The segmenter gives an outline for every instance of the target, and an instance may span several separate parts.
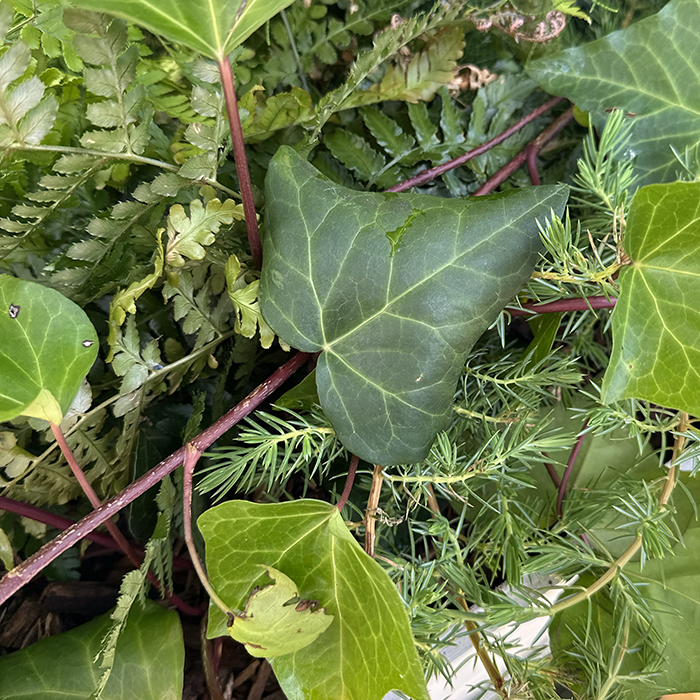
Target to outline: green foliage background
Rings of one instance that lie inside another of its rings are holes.
[[[680,375],[695,362],[670,362],[660,390],[658,376],[621,384],[612,373],[628,361],[618,344],[621,315],[589,309],[523,320],[502,313],[477,341],[463,366],[444,426],[425,459],[409,464],[385,464],[376,517],[375,573],[402,598],[416,647],[400,642],[407,659],[418,654],[426,676],[453,673],[440,650],[465,633],[465,618],[478,624],[483,648],[507,664],[506,697],[555,698],[563,685],[580,698],[613,698],[700,688],[697,666],[687,661],[688,625],[698,611],[692,476],[680,480],[667,504],[659,501],[682,412],[697,410],[696,391]],[[283,363],[290,349],[260,314],[260,273],[251,262],[217,65],[192,50],[110,16],[89,13],[61,0],[0,3],[0,272],[59,291],[84,309],[100,338],[99,356],[60,427],[100,497],[108,498],[219,417]],[[538,155],[537,166],[544,185],[571,184],[570,210],[540,217],[542,250],[532,275],[509,305],[613,295],[639,319],[625,323],[656,370],[657,351],[679,327],[698,329],[691,298],[677,292],[679,276],[700,273],[694,237],[679,247],[682,262],[646,305],[626,301],[656,272],[633,241],[640,230],[661,246],[683,225],[672,213],[695,197],[697,182],[637,188],[653,180],[697,180],[697,72],[692,66],[649,81],[649,60],[671,69],[689,50],[688,18],[697,16],[698,0],[660,2],[578,3],[525,0],[515,5],[458,2],[429,5],[401,0],[298,0],[233,49],[232,58],[253,183],[264,232],[264,181],[273,155],[285,146],[298,147],[330,182],[362,192],[380,191],[488,141],[548,99],[544,89],[569,97],[592,116],[589,132],[572,122]],[[227,435],[202,462],[200,512],[222,497],[252,494],[282,506],[309,493],[329,501],[340,488],[350,457],[323,411],[310,374],[295,390]],[[0,483],[2,495],[79,517],[89,509],[44,421],[19,417],[0,428]],[[479,157],[414,190],[421,195],[451,198],[470,196],[561,113],[563,104]],[[129,522],[133,536],[152,539],[146,558],[167,581],[172,540],[182,534],[177,480],[131,504]],[[553,651],[522,660],[498,626],[554,613]],[[119,674],[117,637],[139,606],[145,572],[126,578],[107,644],[100,650],[106,699],[110,673]],[[533,581],[566,582],[564,598],[612,569],[611,585],[572,608],[546,606]],[[375,466],[363,461],[344,517],[360,538]],[[53,533],[27,529],[10,513],[0,516],[0,527],[17,553],[30,554]],[[610,48],[620,46],[619,59],[630,67],[623,99],[604,86]],[[566,500],[559,504],[545,465],[561,478],[572,447],[583,440]],[[532,40],[551,12],[567,12],[566,30],[542,43]],[[79,577],[75,556],[60,559],[48,575]],[[616,572],[615,561],[636,538],[640,547],[629,567]],[[680,92],[676,107],[658,115],[658,95],[672,89]],[[694,425],[685,433],[691,470],[699,447]],[[521,169],[505,180],[505,191],[531,184]],[[672,140],[681,120],[684,128],[675,152],[658,147]],[[294,670],[279,664],[283,687],[293,686]],[[669,214],[660,225],[644,207]],[[696,351],[692,332],[677,345]]]

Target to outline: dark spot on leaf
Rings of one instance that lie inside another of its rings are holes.
[[[94,341],[92,340],[86,340],[82,341],[82,346],[87,348],[92,346],[94,343]]]
[[[19,305],[11,304],[10,305],[8,311],[8,313],[11,319],[16,319],[18,316],[20,312],[21,307]]]
[[[227,627],[231,627],[234,624],[235,618],[234,614],[231,612],[227,612]]]

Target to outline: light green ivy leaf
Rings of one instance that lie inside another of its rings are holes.
[[[98,346],[96,331],[83,310],[58,292],[39,284],[0,274],[0,337],[3,341],[0,350],[0,421],[10,420],[20,415],[35,417],[60,424],[97,356]]]
[[[95,11],[119,16],[193,49],[208,57],[220,60],[276,14],[291,4],[293,0],[160,0],[154,2],[147,0],[74,0],[75,5]]]
[[[657,14],[599,40],[530,63],[527,68],[529,74],[548,92],[568,97],[583,111],[588,112],[602,124],[606,116],[605,111],[614,108],[624,109],[632,120],[632,129],[627,156],[636,158],[636,170],[640,176],[639,185],[674,180],[681,167],[671,148],[683,156],[688,148],[691,160],[700,153],[700,67],[694,59],[700,39],[700,0],[672,0]]]
[[[296,582],[300,598],[318,601],[333,618],[332,623],[315,641],[295,652],[275,657],[271,664],[283,690],[291,700],[381,700],[391,689],[400,690],[416,700],[428,700],[426,687],[404,605],[394,585],[378,564],[364,552],[351,535],[336,508],[324,502],[303,499],[292,502],[273,504],[259,504],[243,501],[231,501],[208,510],[197,521],[206,543],[207,570],[212,584],[223,601],[234,610],[243,610],[254,582],[264,585],[270,581],[261,574],[261,565],[277,569]],[[209,637],[227,635],[227,619],[217,608],[210,608]]]
[[[675,183],[666,185],[650,185],[637,192],[627,220],[624,243],[631,264],[622,268],[619,276],[620,294],[612,319],[613,350],[603,383],[603,401],[614,401],[626,398],[637,398],[700,415],[700,310],[696,302],[700,295],[700,183]]]
[[[232,637],[245,645],[247,650],[252,656],[270,658],[294,652],[308,645],[320,636],[333,621],[333,616],[327,615],[324,608],[318,607],[318,601],[304,600],[300,598],[297,586],[289,577],[272,567],[262,566],[272,583],[253,590],[243,612],[238,616],[228,630]]]
[[[263,241],[265,260],[260,287],[260,306],[266,322],[289,345],[308,352],[321,352],[316,373],[321,405],[346,448],[368,462],[385,465],[420,461],[426,456],[436,436],[449,423],[455,387],[467,352],[531,275],[540,247],[537,220],[563,213],[568,194],[567,186],[534,187],[493,196],[467,199],[446,199],[421,195],[356,192],[330,182],[291,149],[283,146],[272,160],[266,182],[266,233]]]

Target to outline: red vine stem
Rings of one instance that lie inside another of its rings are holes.
[[[558,300],[541,304],[529,303],[523,304],[521,308],[515,309],[507,308],[506,311],[512,316],[529,316],[533,313],[537,314],[567,312],[585,310],[606,309],[615,308],[617,301],[616,297],[595,296],[591,297],[575,298]]]
[[[68,462],[81,487],[94,509],[100,508],[102,504],[72,452],[59,426],[50,421],[51,429],[63,454]],[[139,568],[143,560],[127,540],[112,520],[106,520],[105,525],[122,552],[124,553],[135,568]],[[161,586],[160,582],[153,572],[147,570],[146,575],[148,579],[158,590],[162,590],[165,596],[179,609],[186,615],[198,616],[201,612],[199,608],[192,607],[183,601],[177,596]]]
[[[73,520],[35,506],[0,496],[0,510],[10,512],[60,530],[64,530],[75,524]],[[118,551],[123,551],[110,535],[95,531],[87,534],[85,538],[106,548]],[[193,569],[192,563],[185,558],[174,556],[173,561],[174,566],[183,569]],[[136,551],[142,556],[141,550]]]
[[[558,490],[561,484],[561,480],[553,464],[549,463],[543,463],[556,489]],[[544,456],[547,457],[546,453],[543,453]]]
[[[498,171],[485,183],[473,193],[473,197],[488,194],[492,192],[509,177],[521,167],[529,158],[534,164],[534,158],[544,145],[548,142],[564,128],[573,118],[573,107],[571,107],[540,133],[524,150]]]
[[[587,418],[582,427],[581,432],[570,454],[564,474],[559,485],[556,508],[558,517],[561,519],[563,511],[563,503],[566,493],[569,480],[584,440],[587,435],[585,431],[588,425],[588,420]]]
[[[57,442],[73,473],[94,509],[99,508],[102,504],[100,500],[79,464],[75,458],[64,436],[60,427],[51,421],[50,426],[53,434]],[[114,540],[122,551],[136,568],[140,566],[141,560],[119,529],[111,520],[107,520],[104,524]]]
[[[528,150],[526,160],[530,179],[532,185],[540,185],[541,181],[537,167],[537,162],[538,150],[532,149]]]
[[[359,461],[359,458],[353,454],[350,461],[349,468],[344,487],[344,489],[336,506],[340,512],[347,502],[351,492]]]
[[[478,147],[454,159],[424,171],[413,177],[386,190],[390,192],[399,192],[429,182],[435,178],[485,153],[495,147],[561,102],[564,98],[556,97],[551,99],[527,115],[497,136]]]
[[[234,155],[238,176],[245,218],[248,239],[254,264],[258,269],[262,269],[262,248],[256,214],[253,192],[245,149],[245,145],[236,96],[234,78],[229,58],[225,57],[218,62],[229,122]]]
[[[0,579],[0,605],[38,574],[52,561],[149,489],[174,470],[183,462],[186,448],[183,446],[137,480],[133,482],[119,494],[66,530]],[[309,358],[308,353],[298,352],[244,399],[191,442],[196,449],[204,451],[227,431],[250,413],[297,371]]]

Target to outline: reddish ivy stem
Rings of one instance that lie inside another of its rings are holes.
[[[258,269],[262,269],[262,248],[256,214],[255,203],[245,149],[245,145],[238,107],[233,74],[229,58],[226,57],[218,62],[228,117],[235,161],[237,170],[244,212],[248,239],[254,264]]]
[[[537,162],[538,150],[532,149],[528,150],[526,160],[530,179],[532,185],[540,185],[541,181],[537,167]]]
[[[518,132],[528,124],[547,112],[561,102],[564,98],[556,97],[551,99],[527,115],[510,127],[492,139],[460,156],[447,162],[426,170],[413,177],[386,190],[388,192],[400,192],[431,181],[435,178],[485,153]]]
[[[497,172],[483,185],[474,192],[473,197],[491,193],[529,160],[534,164],[534,160],[541,149],[547,143],[563,129],[573,118],[573,107],[571,107],[553,122],[528,144],[525,149]],[[539,175],[535,178],[539,181]]]
[[[359,459],[356,455],[353,454],[350,461],[349,468],[344,487],[344,489],[337,504],[338,511],[341,512],[347,502],[351,492],[357,470]]]
[[[556,489],[558,490],[561,484],[561,480],[555,468],[552,463],[546,462],[544,465]],[[547,457],[546,453],[543,453],[544,456]]]
[[[0,579],[0,605],[37,575],[57,557],[141,495],[157,484],[167,475],[175,470],[184,460],[187,447],[183,446],[137,480],[131,483],[119,494],[70,527]],[[298,352],[252,392],[247,397],[189,443],[197,450],[204,451],[228,430],[248,415],[301,367],[310,358],[308,353]]]
[[[51,421],[50,424],[51,430],[62,452],[78,482],[94,509],[99,508],[102,504],[100,500],[79,464],[75,458],[64,436],[60,427]],[[105,524],[110,534],[121,550],[136,568],[140,567],[141,561],[117,526],[111,520],[107,520]]]
[[[596,296],[591,297],[575,298],[558,300],[541,304],[529,303],[523,304],[521,308],[515,309],[507,308],[506,311],[512,316],[531,316],[531,314],[556,313],[586,310],[605,309],[610,309],[615,307],[618,299],[614,297]]]
[[[570,454],[565,471],[561,479],[558,491],[556,507],[558,517],[561,518],[563,513],[563,502],[566,495],[568,483],[581,448],[587,434],[585,431],[588,425],[588,420],[587,418],[582,427],[581,432]]]
[[[59,426],[50,421],[50,426],[60,448],[78,482],[94,509],[98,509],[102,504],[72,452]],[[144,560],[134,549],[112,520],[106,520],[105,525],[114,540],[135,568],[139,568]],[[198,608],[192,607],[183,601],[177,596],[162,586],[155,574],[149,570],[146,574],[147,579],[173,603],[184,614],[192,616],[199,616],[202,611]]]
[[[74,520],[48,511],[35,506],[0,496],[0,510],[13,513],[26,518],[45,524],[50,527],[60,530],[64,530],[76,524]],[[108,549],[122,552],[121,548],[110,535],[95,531],[87,534],[85,538]],[[175,567],[182,569],[193,569],[192,563],[187,559],[175,556],[172,561]],[[143,556],[142,550],[137,549],[138,555]]]

